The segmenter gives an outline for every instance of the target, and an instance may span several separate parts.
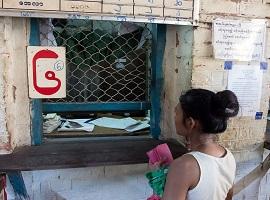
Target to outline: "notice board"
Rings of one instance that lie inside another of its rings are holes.
[[[267,20],[262,19],[242,20],[219,19],[213,20],[213,39],[214,55],[216,59],[230,60],[245,61],[261,61],[265,59],[265,53],[267,25]]]
[[[187,25],[192,25],[196,23],[198,19],[199,9],[199,0],[0,0],[0,16],[30,17],[49,18],[61,18],[84,19],[102,20],[125,21],[151,23],[155,23]]]

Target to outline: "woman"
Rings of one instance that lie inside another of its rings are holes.
[[[228,118],[236,116],[239,110],[239,104],[237,98],[233,92],[226,90],[216,93],[208,90],[200,89],[191,89],[180,97],[180,101],[176,107],[175,112],[175,121],[177,133],[185,137],[187,141],[187,147],[191,152],[184,155],[175,160],[170,166],[166,182],[164,194],[162,200],[228,200],[232,198],[232,187],[235,176],[236,164],[233,156],[229,150],[216,143],[216,134],[224,132],[227,127],[227,122]]]

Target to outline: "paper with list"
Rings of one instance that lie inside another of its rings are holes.
[[[260,69],[260,65],[259,63],[257,64],[235,64],[233,65],[231,70],[229,70],[228,79],[228,89],[234,92],[236,95],[238,99],[240,106],[239,112],[239,116],[255,116],[256,112],[260,111],[260,104],[261,98],[262,84],[263,70]]]
[[[224,20],[218,19],[213,21],[213,40],[214,54],[215,58],[220,59],[228,60],[249,61],[261,61],[265,59],[266,27],[266,20],[256,19],[248,21],[234,20]]]

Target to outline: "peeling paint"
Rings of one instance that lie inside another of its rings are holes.
[[[12,86],[13,96],[13,100],[14,104],[16,100],[16,88],[17,90],[16,86]]]
[[[214,12],[216,13],[211,13],[211,15],[216,15],[220,17],[224,17],[231,16],[239,17],[238,13],[233,14],[235,13],[232,14],[231,12],[230,14],[226,13]]]
[[[210,41],[206,42],[203,43],[206,45],[211,45],[213,43]]]
[[[183,26],[167,26],[167,41],[164,56],[166,59],[163,65],[164,81],[163,89],[162,114],[161,124],[162,138],[174,138],[175,140],[182,141],[176,133],[174,122],[174,112],[175,106],[178,102],[178,99],[182,91],[187,90],[191,85],[191,68],[187,66],[188,61],[192,62],[192,58],[193,32],[193,27]]]
[[[0,58],[0,125],[1,131],[0,136],[0,154],[5,154],[11,152],[16,146],[31,145],[30,126],[30,118],[28,110],[29,102],[28,96],[26,95],[28,90],[27,84],[27,70],[26,53],[23,47],[27,46],[27,30],[28,25],[27,24],[28,20],[23,18],[3,17],[5,18],[0,18],[0,32],[4,37],[0,38],[0,43],[3,44],[0,50],[1,51]],[[26,37],[21,37],[22,34]]]
[[[178,47],[180,43],[179,40],[178,32],[176,32],[176,47]]]
[[[231,2],[240,3],[242,1],[240,0],[230,0]]]
[[[12,148],[10,144],[8,143],[0,143],[0,155],[9,154],[12,152]]]

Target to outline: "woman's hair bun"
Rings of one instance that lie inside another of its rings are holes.
[[[213,94],[212,105],[212,110],[211,108],[213,115],[215,115],[221,117],[227,118],[236,116],[238,114],[239,108],[239,104],[238,100],[236,96],[232,91],[228,90],[224,90],[224,91],[217,92],[214,96]]]

